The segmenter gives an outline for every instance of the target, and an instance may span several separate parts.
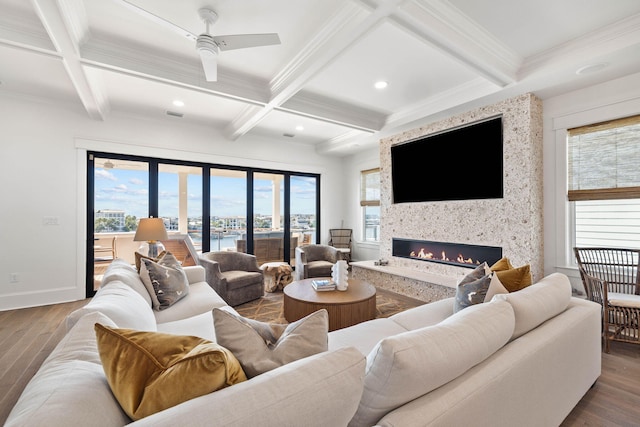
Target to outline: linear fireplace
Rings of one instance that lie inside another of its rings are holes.
[[[455,243],[393,238],[392,241],[392,255],[398,257],[459,266],[473,268],[486,261],[489,266],[502,258],[502,247],[485,246]]]

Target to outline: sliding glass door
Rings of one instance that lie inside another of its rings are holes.
[[[209,225],[210,229],[210,251],[231,250],[247,251],[246,241],[247,225],[247,171],[212,168],[210,172],[210,195],[209,199],[210,211]]]
[[[298,245],[312,243],[316,243],[317,239],[317,223],[318,193],[319,195],[317,177],[292,175],[290,178],[290,227],[292,236],[296,236]]]
[[[284,185],[285,175],[278,173],[256,172],[253,177],[253,250],[259,265],[268,262],[284,262],[285,241],[284,218],[285,214],[284,193]]]
[[[202,167],[160,163],[158,167],[158,217],[163,218],[168,233],[188,234],[198,250],[202,250],[203,224],[203,190]]]
[[[87,240],[87,296],[92,296],[100,284],[102,275],[111,261],[117,257],[133,264],[140,242],[132,241],[140,218],[161,217],[169,234],[188,234],[198,252],[226,250],[255,254],[259,263],[281,261],[294,263],[296,245],[316,242],[319,217],[319,175],[187,162],[104,153],[88,153],[87,182],[87,235],[92,237]]]
[[[88,216],[94,220],[89,234],[88,244],[93,248],[89,252],[92,257],[92,263],[88,264],[92,270],[90,288],[96,291],[103,275],[112,260],[134,250],[137,246],[133,239],[139,219],[149,216],[149,167],[148,162],[98,157],[92,157],[92,163],[93,197],[90,202],[92,209]]]

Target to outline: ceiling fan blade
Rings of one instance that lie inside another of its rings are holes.
[[[198,51],[201,59],[205,75],[207,81],[217,81],[217,56],[213,51],[203,49]]]
[[[196,35],[185,29],[173,23],[138,6],[126,0],[115,0],[136,13],[164,27],[169,29],[182,36],[194,41],[197,39],[197,35]]]
[[[277,33],[270,33],[266,34],[242,34],[234,35],[212,36],[221,51],[246,48],[280,44],[280,40]]]

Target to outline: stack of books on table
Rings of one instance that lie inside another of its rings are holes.
[[[314,290],[319,291],[331,291],[336,289],[336,287],[335,283],[330,280],[313,280],[312,283]]]

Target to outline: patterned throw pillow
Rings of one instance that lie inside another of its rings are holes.
[[[114,395],[123,409],[131,419],[137,420],[189,400],[246,380],[246,376],[237,360],[230,351],[213,342],[197,337],[114,328],[95,323],[95,328],[98,350],[108,383]]]
[[[187,277],[179,262],[170,252],[166,252],[165,254],[158,258],[157,262],[147,258],[142,258],[140,277],[147,288],[152,300],[152,305],[155,310],[163,310],[169,307],[187,295],[189,291],[189,285]]]
[[[486,263],[483,263],[462,279],[457,286],[454,307],[454,312],[457,312],[469,306],[489,301],[497,294],[508,292],[495,274],[490,272]]]
[[[162,257],[166,254],[166,251],[163,251],[155,258],[150,257],[146,255],[141,254],[140,252],[136,251],[135,254],[135,263],[137,272],[140,273],[142,263],[142,259],[149,259],[156,262]]]
[[[328,312],[324,309],[319,310],[295,322],[285,325],[271,324],[248,319],[226,310],[215,308],[213,312],[216,337],[217,343],[230,350],[239,361],[246,375],[250,378],[288,363],[328,350]]]

